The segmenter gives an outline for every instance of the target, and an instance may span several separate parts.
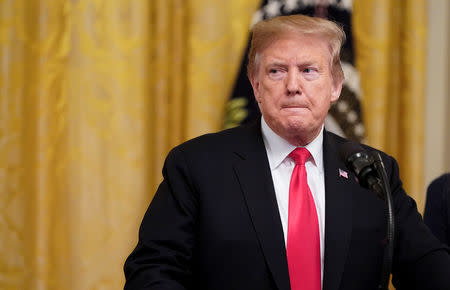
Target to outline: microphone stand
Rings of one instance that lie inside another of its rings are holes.
[[[371,189],[379,195],[383,197],[386,205],[385,209],[385,213],[387,221],[387,228],[386,245],[384,251],[383,263],[381,273],[380,283],[378,287],[379,290],[388,290],[389,279],[392,268],[392,264],[393,258],[395,233],[394,210],[393,200],[389,183],[385,168],[379,153],[374,151],[370,153],[371,157],[375,160],[373,165],[378,174],[379,177],[382,177],[376,183],[372,184]]]

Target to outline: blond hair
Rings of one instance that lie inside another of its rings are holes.
[[[292,15],[288,16],[281,16],[259,22],[252,28],[252,38],[248,57],[249,61],[247,67],[247,74],[250,80],[256,75],[259,58],[260,53],[274,41],[290,33],[297,33],[301,35],[309,35],[321,37],[329,43],[332,62],[331,65],[331,71],[334,81],[342,81],[344,77],[340,61],[340,49],[346,38],[345,33],[339,25],[331,21],[324,19],[315,17],[311,17],[303,15]]]

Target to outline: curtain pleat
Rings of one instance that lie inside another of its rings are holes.
[[[236,0],[220,2],[171,0],[166,1],[88,0],[19,0],[0,2],[0,239],[0,289],[122,289],[124,280],[122,267],[125,259],[137,242],[138,227],[148,204],[162,178],[161,171],[166,154],[173,147],[189,138],[205,133],[219,130],[226,100],[247,39],[249,23],[259,1]]]
[[[379,148],[394,156],[399,162],[401,176],[406,190],[417,202],[419,210],[423,210],[425,195],[423,186],[424,146],[424,102],[426,77],[425,73],[426,39],[426,0],[391,1],[387,0],[355,0],[354,5],[353,22],[356,53],[356,64],[361,74],[361,81],[363,93],[363,100],[364,120],[367,130],[367,144]]]

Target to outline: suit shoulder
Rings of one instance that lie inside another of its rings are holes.
[[[245,125],[219,131],[214,133],[210,133],[199,136],[186,141],[176,146],[169,152],[169,156],[181,152],[188,155],[193,154],[206,154],[210,155],[215,153],[220,154],[221,152],[233,150],[248,138],[248,136],[255,128],[251,125]]]
[[[339,145],[343,144],[350,141],[351,140],[349,140],[334,133],[329,131],[325,130],[324,135],[325,133],[326,138],[328,138],[332,140],[335,143]]]
[[[446,173],[435,179],[430,183],[427,189],[428,195],[441,194],[446,195],[450,197],[450,173]]]
[[[214,146],[225,146],[236,143],[240,138],[244,136],[245,126],[239,126],[233,128],[227,129],[213,133],[210,133],[199,136],[182,143],[178,147],[184,150],[207,147]]]
[[[384,161],[397,163],[394,157],[378,149],[363,143],[358,142],[354,141],[357,143],[367,152],[371,152],[375,151],[379,153]],[[351,141],[334,133],[327,131],[326,132],[327,138],[329,138],[338,146],[340,146],[347,142]]]

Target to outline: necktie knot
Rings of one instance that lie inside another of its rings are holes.
[[[298,165],[305,165],[306,160],[310,157],[311,154],[310,153],[307,148],[302,147],[298,147],[292,151],[289,155],[289,157],[293,159],[297,166]]]

